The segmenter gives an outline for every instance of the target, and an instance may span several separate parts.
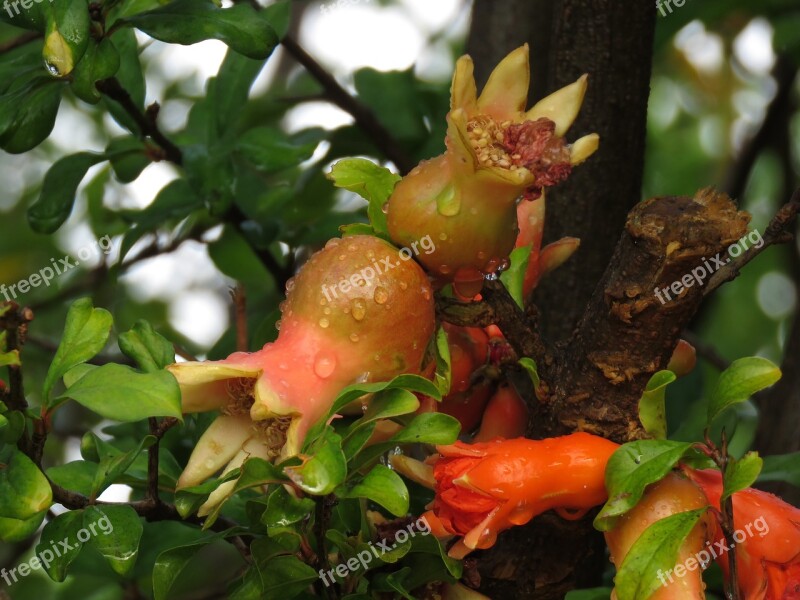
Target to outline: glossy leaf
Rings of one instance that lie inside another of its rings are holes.
[[[142,374],[126,366],[110,363],[89,372],[67,389],[61,397],[72,399],[89,409],[104,417],[120,421],[135,421],[152,417],[172,417],[181,418],[181,398],[179,386],[173,375],[166,371]]]
[[[528,245],[513,249],[509,257],[510,263],[509,268],[500,274],[500,279],[503,284],[520,309],[524,309],[524,294],[523,289],[525,276],[530,258],[532,246]]]
[[[667,439],[667,426],[665,406],[666,387],[677,379],[674,372],[667,370],[663,370],[656,373],[650,378],[639,402],[639,418],[646,432],[655,439]]]
[[[153,329],[149,322],[142,320],[138,320],[130,331],[120,334],[119,339],[119,347],[125,355],[136,361],[142,371],[147,372],[153,372],[158,371],[175,362],[175,351],[173,345],[165,338]]]
[[[113,570],[120,575],[126,575],[131,572],[137,560],[143,528],[140,518],[131,506],[123,505],[98,505],[87,507],[83,512],[83,528],[91,530],[93,524],[96,534],[91,536],[87,543],[97,549],[105,558]]]
[[[78,533],[83,527],[83,510],[72,510],[59,515],[45,525],[35,551],[44,569],[54,582],[63,582],[67,575],[70,564],[77,558],[83,545],[78,541]]]
[[[609,499],[595,519],[594,527],[603,532],[613,528],[616,518],[624,514],[635,506],[641,498],[647,486],[662,479],[678,462],[691,447],[690,443],[661,440],[644,440],[624,444],[614,452],[607,464],[605,478]]]
[[[757,480],[763,466],[763,461],[757,452],[749,452],[740,459],[731,458],[724,473],[723,480],[723,493],[721,499],[723,501],[730,496],[738,492],[751,486]]]
[[[26,521],[49,509],[52,503],[52,493],[49,483],[43,474],[30,458],[14,447],[6,446],[0,449],[0,462],[3,466],[0,470],[0,518],[21,520]]]
[[[361,481],[349,488],[337,490],[337,496],[344,498],[365,498],[382,506],[391,513],[398,517],[402,517],[407,514],[409,507],[409,492],[399,475],[392,470],[382,465],[376,465]]]
[[[300,455],[302,462],[299,466],[290,466],[283,468],[286,474],[301,490],[314,495],[325,495],[330,493],[345,480],[347,472],[347,462],[341,447],[341,437],[330,428],[326,428],[322,435],[310,448],[308,452]]]
[[[382,208],[387,201],[397,183],[401,178],[387,169],[365,159],[356,158],[342,160],[334,164],[327,176],[336,186],[358,194],[368,202],[368,214],[372,226],[378,235],[385,235],[388,231],[387,220]]]
[[[744,402],[755,393],[772,385],[781,378],[781,370],[769,360],[759,357],[747,357],[735,361],[720,376],[709,403],[708,410],[707,424],[710,425],[719,414],[732,405]]]

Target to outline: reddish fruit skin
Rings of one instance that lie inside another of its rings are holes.
[[[462,434],[473,431],[480,423],[486,406],[492,395],[492,386],[488,382],[476,383],[470,390],[449,395],[439,404],[438,411],[454,417],[460,422]]]
[[[492,397],[484,412],[479,432],[474,438],[474,442],[487,442],[497,438],[510,439],[523,436],[527,430],[528,418],[528,408],[524,401],[510,384],[503,384]]]
[[[478,328],[459,327],[445,322],[443,327],[447,335],[451,359],[451,382],[450,393],[464,392],[470,388],[470,376],[476,369],[485,364],[488,358],[488,337],[482,329]]]
[[[649,526],[658,521],[674,514],[701,508],[707,505],[707,499],[696,486],[681,475],[671,473],[660,481],[650,486],[641,500],[634,508],[620,518],[614,529],[604,534],[609,548],[612,561],[618,570],[632,546]],[[705,598],[702,570],[698,568],[692,571],[687,571],[683,577],[675,577],[665,573],[662,584],[649,600],[699,600]],[[703,549],[710,520],[704,517],[697,524],[682,545],[675,564],[684,565],[688,559],[694,556]],[[616,600],[616,594],[612,594],[612,599]]]
[[[739,585],[747,600],[800,600],[800,509],[792,506],[772,494],[751,487],[733,494],[734,525],[737,531],[742,531],[745,539],[740,542],[735,540]],[[711,504],[718,507],[722,492],[722,478],[720,472],[715,470],[696,470],[684,468],[686,475],[700,487]],[[715,521],[710,538],[715,543],[725,544],[720,524]],[[728,554],[724,552],[717,560],[727,578],[729,573]]]
[[[678,378],[688,375],[695,367],[697,358],[695,348],[685,340],[680,339],[672,355],[668,364],[667,369],[674,372]]]

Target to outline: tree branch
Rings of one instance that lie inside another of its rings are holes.
[[[331,102],[352,116],[356,124],[367,134],[378,149],[390,160],[395,164],[402,174],[406,174],[414,167],[414,163],[404,152],[397,141],[378,119],[370,108],[364,105],[339,84],[333,76],[329,73],[291,37],[287,35],[281,42],[284,47],[317,81],[324,89]]]

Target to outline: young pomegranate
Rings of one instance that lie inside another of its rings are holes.
[[[250,455],[272,460],[298,454],[309,427],[327,414],[337,394],[350,383],[372,381],[385,381],[403,373],[419,373],[426,348],[434,329],[433,295],[428,278],[416,262],[405,260],[392,245],[375,237],[358,236],[330,240],[324,249],[312,256],[296,277],[287,284],[287,299],[283,304],[278,340],[253,353],[238,352],[221,361],[179,363],[169,367],[181,386],[183,412],[190,413],[217,409],[222,413],[201,437],[178,484],[178,488],[197,485],[228,464],[227,471],[241,465]],[[223,484],[215,493],[201,514],[227,493]]]
[[[707,506],[708,502],[702,492],[691,482],[681,475],[672,472],[660,481],[650,486],[641,500],[636,506],[622,517],[613,529],[605,534],[612,561],[618,569],[633,545],[647,528],[657,521],[678,513],[685,512]],[[649,600],[703,600],[705,595],[702,573],[705,566],[696,559],[704,550],[707,530],[710,519],[702,517],[682,544],[675,564],[680,569],[670,569],[665,573],[659,572],[658,576],[662,584]],[[616,600],[616,594],[612,592],[612,599]],[[680,570],[680,575],[672,573]]]
[[[428,234],[436,241],[435,251],[419,258],[429,272],[443,282],[456,282],[460,295],[472,297],[479,293],[484,273],[493,273],[507,258],[517,238],[516,200],[521,196],[536,200],[545,188],[567,179],[573,166],[583,162],[598,148],[598,136],[592,133],[569,146],[563,137],[576,118],[586,90],[586,76],[542,100],[526,112],[530,74],[528,45],[524,45],[510,53],[493,71],[482,93],[478,98],[471,57],[465,55],[457,63],[452,85],[445,153],[421,164],[399,182],[389,200],[387,216],[390,236],[398,245],[408,245]]]
[[[790,505],[773,494],[751,488],[747,488],[733,494],[734,540],[738,574],[738,583],[746,600],[800,600],[800,509]],[[685,472],[693,482],[699,486],[711,504],[719,508],[723,485],[720,472],[713,470],[695,470],[686,468]],[[729,560],[728,543],[724,537],[720,524],[714,520],[710,538],[713,543],[713,555],[727,577],[729,573]]]

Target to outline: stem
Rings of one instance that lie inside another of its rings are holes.
[[[249,348],[248,339],[246,307],[246,295],[244,286],[240,283],[231,292],[231,296],[234,303],[235,318],[237,337],[237,351],[243,352],[247,352]]]

